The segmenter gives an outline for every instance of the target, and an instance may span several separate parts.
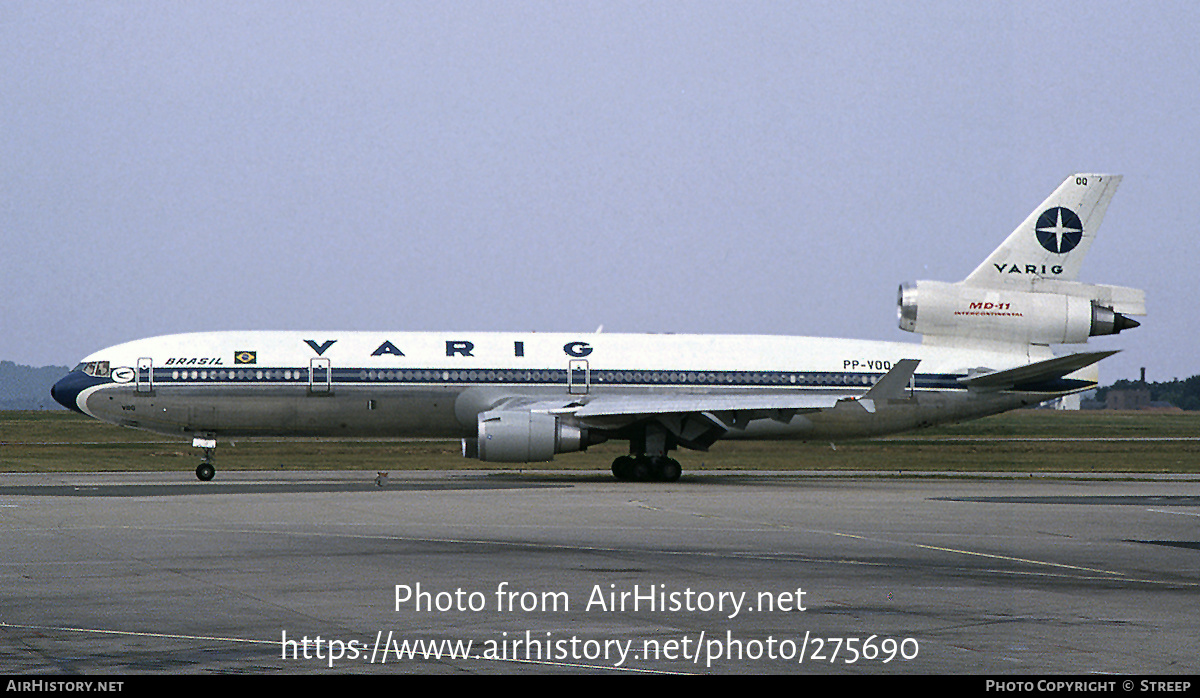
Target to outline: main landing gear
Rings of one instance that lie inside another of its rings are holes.
[[[612,472],[618,481],[640,481],[675,482],[681,477],[682,471],[681,465],[674,459],[664,456],[650,456],[642,454],[634,456],[622,456],[615,459],[612,465]]]
[[[631,455],[618,457],[613,461],[612,472],[618,481],[633,481],[676,482],[681,477],[682,469],[679,462],[667,456],[668,451],[676,445],[662,426],[654,423],[645,426],[644,430],[634,436],[630,441]]]
[[[215,436],[209,437],[210,436],[200,437],[193,438],[193,447],[202,448],[204,452],[203,460],[197,467],[195,472],[198,479],[202,481],[211,481],[215,475],[214,454],[217,444]]]

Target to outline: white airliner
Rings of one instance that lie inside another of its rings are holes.
[[[925,281],[900,286],[898,313],[901,328],[923,335],[922,344],[784,336],[280,331],[194,333],[137,340],[95,352],[53,387],[52,396],[66,407],[114,424],[191,437],[205,455],[195,474],[203,481],[214,477],[213,453],[219,436],[462,437],[464,456],[502,463],[546,461],[609,439],[628,440],[631,451],[612,463],[617,479],[675,481],[682,468],[668,453],[677,447],[705,450],[721,439],[834,439],[878,435],[998,413],[1095,387],[1097,362],[1113,351],[1053,354],[1051,344],[1084,344],[1090,336],[1113,334],[1139,325],[1126,316],[1146,314],[1142,290],[1076,282],[1083,261],[1121,177],[1079,173],[1068,178],[976,269],[960,283]]]

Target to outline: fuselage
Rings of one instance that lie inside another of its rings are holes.
[[[782,336],[548,333],[265,332],[260,331],[181,334],[133,341],[91,354],[53,389],[55,398],[67,406],[107,422],[178,435],[205,433],[233,436],[471,437],[480,413],[514,397],[578,404],[610,395],[734,395],[807,393],[850,398],[862,395],[901,359],[921,359],[906,404],[877,414],[856,409],[757,421],[727,433],[727,438],[837,438],[895,432],[927,424],[987,415],[1086,387],[1081,381],[1063,385],[1060,392],[979,394],[959,386],[958,379],[982,367],[1001,370],[1051,356],[1047,347],[993,353],[909,343]]]

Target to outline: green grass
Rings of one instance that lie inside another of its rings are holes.
[[[838,442],[835,449],[827,442],[719,442],[708,452],[679,451],[676,455],[687,472],[706,469],[803,470],[1081,472],[1200,473],[1200,441],[1064,441],[1051,439],[1104,437],[1122,439],[1200,437],[1200,413],[1057,412],[1044,410],[1024,410],[970,422],[914,432],[885,439]],[[202,454],[187,441],[109,425],[66,411],[0,411],[0,472],[135,471],[193,470]],[[221,440],[216,456],[218,470],[294,470],[317,469],[397,470],[448,469],[609,469],[612,459],[626,450],[624,442],[601,444],[584,453],[562,454],[552,462],[517,466],[462,459],[458,441],[345,441],[305,440]]]

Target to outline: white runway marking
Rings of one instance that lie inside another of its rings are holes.
[[[279,644],[278,640],[259,640],[227,637],[131,631],[109,630],[71,627],[12,624],[0,621],[0,628],[22,629],[46,631],[69,632],[155,638],[166,639],[195,640],[257,644]]]

